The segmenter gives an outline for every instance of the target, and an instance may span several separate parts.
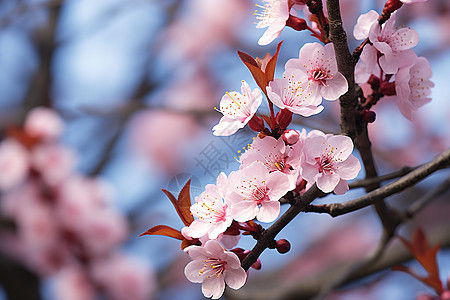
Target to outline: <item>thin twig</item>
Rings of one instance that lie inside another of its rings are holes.
[[[390,180],[398,178],[403,176],[418,168],[420,166],[413,167],[409,167],[407,166],[397,171],[376,177],[372,178],[368,178],[359,180],[356,180],[350,183],[349,184],[349,188],[352,189],[366,187],[372,185],[381,183],[381,182]]]
[[[448,149],[442,153],[430,162],[419,167],[415,170],[395,181],[383,187],[377,189],[365,195],[353,200],[341,203],[335,203],[319,205],[309,205],[306,211],[320,213],[327,213],[334,217],[349,213],[371,205],[387,197],[404,190],[409,187],[411,187],[439,169],[445,168],[450,165],[450,149]]]

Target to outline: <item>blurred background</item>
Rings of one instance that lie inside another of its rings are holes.
[[[269,46],[259,47],[256,42],[265,30],[255,28],[255,0],[0,0],[0,129],[4,145],[19,134],[10,128],[22,128],[30,118],[28,114],[33,108],[42,106],[54,109],[62,119],[61,134],[44,141],[33,142],[28,150],[49,143],[63,148],[41,164],[41,171],[23,175],[21,184],[8,184],[7,171],[22,151],[9,144],[10,159],[0,159],[0,176],[5,177],[0,200],[0,299],[202,299],[200,285],[188,282],[182,273],[189,257],[179,249],[179,241],[157,236],[137,238],[139,234],[160,223],[181,230],[182,224],[162,189],[167,189],[176,195],[190,177],[192,197],[199,195],[206,184],[213,183],[220,172],[228,173],[238,168],[238,153],[256,134],[247,128],[230,137],[214,137],[211,131],[222,115],[214,110],[225,91],[240,90],[240,80],[246,80],[253,89],[257,86],[235,52],[239,50],[256,57],[275,52],[277,42],[283,40],[275,76],[281,76],[286,60],[296,57],[303,43],[316,41],[306,32],[296,32],[288,28]],[[420,41],[414,52],[429,59],[433,70],[433,100],[416,113],[414,123],[401,116],[395,103],[381,100],[375,108],[378,120],[369,127],[379,174],[427,162],[450,146],[449,68],[450,63],[450,2],[446,0],[431,0],[427,2],[403,6],[398,13],[396,24],[410,26],[419,32]],[[228,299],[242,299],[268,283],[273,293],[284,299],[300,299],[294,288],[304,280],[318,280],[333,267],[362,257],[377,245],[382,228],[371,208],[334,219],[326,215],[302,214],[279,234],[291,242],[292,250],[284,256],[268,249],[261,257],[262,271],[251,270],[248,283],[239,293],[225,294]],[[382,271],[333,295],[329,299],[414,299],[419,292],[432,290],[405,273]],[[443,193],[400,230],[406,238],[419,223],[433,237],[450,232],[450,195]],[[324,103],[326,109],[317,116],[294,119],[293,129],[317,129],[331,133],[339,133],[339,107],[336,101]],[[359,45],[351,33],[358,16],[372,9],[381,11],[384,1],[341,0],[342,14],[351,49]],[[413,188],[388,199],[389,203],[401,210],[449,175],[448,169],[438,172]],[[442,249],[438,255],[442,281],[446,281],[450,271],[450,250]],[[50,191],[41,191],[46,169],[64,170],[50,186]],[[363,194],[363,190],[353,190],[343,196],[322,198],[316,203],[341,202]],[[67,252],[72,253],[74,240],[82,244],[75,252],[84,259],[74,261]],[[250,250],[255,242],[249,237],[242,237],[239,246]],[[49,235],[58,235],[57,242],[52,240],[51,252],[44,242]],[[92,198],[100,204],[93,209],[85,200]],[[270,299],[267,293],[262,292],[259,299]],[[268,110],[267,104],[262,103],[261,114]],[[21,137],[31,135],[26,127]]]

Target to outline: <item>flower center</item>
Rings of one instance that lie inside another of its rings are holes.
[[[311,71],[310,74],[309,80],[313,80],[324,86],[328,86],[327,82],[325,81],[328,79],[330,79],[334,76],[330,75],[329,74],[329,70],[321,69],[323,68],[319,68]]]
[[[199,276],[206,275],[206,278],[210,278],[214,276],[214,277],[218,278],[224,273],[226,266],[226,261],[223,261],[219,259],[211,258],[209,258],[203,261],[204,264],[202,269],[199,272]]]
[[[333,161],[330,157],[326,156],[322,156],[321,158],[316,158],[317,163],[318,161],[319,168],[319,172],[321,173],[323,172],[332,174],[334,173],[333,166]]]
[[[254,199],[257,203],[258,205],[261,204],[261,203],[266,196],[266,188],[262,186],[258,186],[253,190],[252,195]]]

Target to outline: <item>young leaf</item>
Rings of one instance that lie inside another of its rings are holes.
[[[276,52],[272,58],[270,60],[267,65],[265,72],[267,80],[268,83],[273,80],[274,76],[275,69],[278,56],[283,41],[280,41],[277,46],[277,48]]]
[[[439,269],[437,264],[436,255],[440,247],[437,245],[431,247],[422,229],[418,228],[413,234],[411,242],[408,241],[401,237],[399,237],[402,242],[407,246],[413,255],[417,260],[424,268],[428,273],[426,277],[417,275],[414,271],[409,268],[402,266],[396,266],[391,269],[395,270],[402,271],[407,273],[435,289],[438,294],[441,294],[443,290],[443,286],[441,281],[439,277]]]
[[[190,212],[191,201],[190,198],[190,184],[191,180],[189,180],[182,189],[179,194],[178,199],[174,198],[176,197],[171,193],[163,188],[162,190],[170,200],[171,201],[184,225],[188,226],[192,223],[194,219]]]
[[[180,231],[168,226],[164,225],[158,225],[149,229],[140,235],[138,236],[140,237],[146,235],[161,235],[171,237],[179,240],[183,240],[185,239],[181,233]]]

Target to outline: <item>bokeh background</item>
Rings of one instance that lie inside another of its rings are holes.
[[[316,41],[306,32],[296,32],[288,28],[270,46],[258,47],[257,42],[264,30],[255,28],[255,0],[0,0],[0,129],[4,139],[8,127],[21,125],[28,111],[36,106],[50,106],[61,115],[65,126],[60,142],[77,153],[76,172],[90,178],[101,178],[109,188],[110,204],[128,221],[128,235],[117,248],[138,263],[146,288],[134,278],[130,282],[143,290],[146,299],[202,299],[200,285],[188,283],[182,271],[189,258],[179,248],[179,242],[165,237],[137,237],[153,225],[164,224],[180,229],[182,225],[170,203],[160,189],[166,189],[176,194],[190,177],[192,181],[191,196],[195,196],[222,171],[227,173],[238,168],[238,151],[251,142],[255,133],[247,128],[230,137],[214,137],[210,130],[222,115],[214,110],[225,91],[240,89],[240,80],[246,80],[252,88],[257,88],[249,73],[236,54],[237,49],[258,57],[274,52],[278,41],[284,40],[275,76],[282,74],[285,61],[296,56],[304,43]],[[427,162],[450,146],[450,74],[450,2],[446,0],[430,0],[424,3],[403,6],[397,16],[397,24],[410,26],[419,32],[420,41],[414,52],[429,59],[433,70],[433,101],[417,111],[413,123],[404,118],[393,103],[381,100],[376,106],[377,121],[369,126],[376,160],[380,174]],[[324,215],[302,214],[278,235],[291,241],[292,250],[284,256],[268,249],[261,257],[263,267],[261,271],[251,270],[249,281],[242,291],[244,295],[269,283],[294,283],[316,275],[330,267],[362,257],[375,247],[382,228],[371,208],[335,219]],[[43,275],[19,259],[12,258],[4,232],[12,230],[1,221],[0,299],[6,299],[6,289],[17,284],[23,288],[38,286],[40,299],[84,299],[76,292],[78,283],[66,284],[67,290],[56,289],[59,273]],[[329,297],[331,299],[413,299],[418,292],[431,290],[405,273],[384,271]],[[401,234],[407,237],[418,224],[431,233],[450,232],[448,193],[440,196],[413,220],[401,228]],[[294,119],[293,128],[317,129],[332,133],[339,132],[339,108],[337,102],[327,102],[324,112],[314,117]],[[374,9],[379,12],[384,5],[382,1],[341,0],[342,12],[351,50],[359,44],[351,34],[358,15]],[[448,169],[437,173],[415,187],[388,200],[394,207],[403,208],[449,175]],[[450,250],[442,249],[438,255],[442,281],[450,274]],[[329,196],[317,202],[341,202],[361,195],[363,191],[357,190],[340,197]],[[249,237],[243,237],[239,246],[250,250],[254,243]],[[131,293],[122,298],[117,293],[101,299],[134,299]],[[273,284],[272,291],[283,296],[287,288],[276,289]],[[260,113],[267,111],[267,104],[262,104]],[[27,269],[26,275],[13,270]],[[227,298],[240,298],[234,293]]]

